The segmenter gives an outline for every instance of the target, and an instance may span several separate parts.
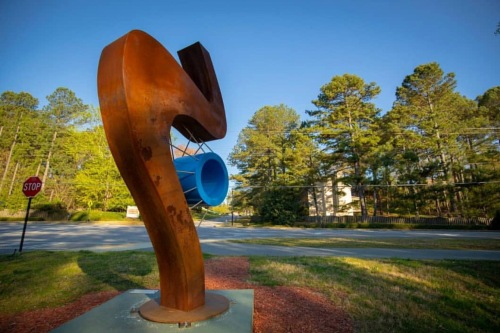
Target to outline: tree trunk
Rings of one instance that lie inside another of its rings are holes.
[[[377,216],[377,210],[381,210],[380,204],[377,187],[375,185],[373,188],[373,203],[374,201],[373,208],[373,216]],[[373,184],[376,185],[378,184],[377,174],[378,172],[378,168],[374,168],[372,171],[373,175]]]
[[[14,184],[16,177],[17,172],[19,167],[19,162],[17,162],[16,165],[11,182],[9,191],[8,195],[10,196],[11,195],[13,190]]]
[[[41,164],[41,161],[38,165],[37,170],[35,176],[37,176],[38,178],[40,171],[42,162]]]
[[[390,208],[391,210],[390,201],[392,200],[391,196],[392,192],[390,188],[390,186],[388,186],[386,192],[386,206],[385,204],[386,210],[385,208],[386,214],[390,214]],[[388,185],[390,185],[389,183]]]
[[[456,208],[460,215],[462,216],[464,215],[463,202],[463,198],[462,193],[463,191],[461,187],[454,187],[454,190],[456,202]],[[461,183],[465,182],[464,179],[463,172],[459,171],[455,172],[456,171],[453,171],[453,175],[454,183]]]
[[[446,183],[451,185],[454,184],[453,176],[451,175],[446,155],[443,147],[442,146],[442,141],[441,134],[439,130],[439,126],[435,120],[435,113],[434,106],[432,102],[428,96],[427,102],[429,107],[430,113],[434,123],[433,128],[435,132],[435,136],[438,153],[441,163],[441,165]],[[456,204],[454,195],[453,190],[445,190],[444,194],[449,202],[449,209],[448,211],[452,213],[456,211]]]
[[[41,190],[43,191],[46,183],[46,181],[50,167],[50,161],[54,147],[56,138],[57,136],[57,131],[55,131],[53,135],[53,140],[52,138],[51,146],[49,150],[47,158],[46,163],[45,169],[42,181],[42,186]]]
[[[377,214],[381,216],[385,215],[384,214],[384,211],[382,201],[382,195],[383,197],[382,189],[377,189],[375,186],[373,190],[374,202],[374,209],[373,216],[377,216]],[[377,212],[378,210],[378,214]]]
[[[411,194],[413,198],[413,203],[416,217],[419,218],[419,209],[417,197],[417,191],[416,191],[414,186],[411,186],[410,189]]]
[[[435,205],[437,214],[440,218],[442,216],[442,212],[441,210],[439,196],[436,190],[435,195],[436,195],[435,200]]]
[[[318,203],[318,199],[317,197],[314,177],[311,175],[310,174],[310,179],[307,183],[312,184],[312,193],[313,201],[315,209],[316,217],[316,223],[322,223],[320,220]],[[313,156],[309,155],[309,168],[312,168],[313,166],[313,162],[312,157]]]
[[[359,161],[355,161],[355,169],[356,185],[359,198],[360,202],[361,214],[364,217],[368,216],[367,215],[367,210],[364,191],[364,185],[360,182],[361,177],[361,173],[360,168]]]
[[[316,192],[316,188],[313,184],[312,191],[313,203],[314,203],[316,218],[316,222],[320,222],[320,217],[319,212],[318,201]]]
[[[358,194],[360,199],[360,203],[361,213],[362,217],[366,217],[367,215],[366,198],[365,200],[364,186],[361,184],[359,184],[358,187]]]
[[[20,125],[18,125],[16,131],[14,139],[10,149],[6,164],[6,165],[2,178],[0,182],[0,193],[1,193],[8,171],[10,164],[11,159],[17,140],[18,134],[20,129]]]
[[[106,181],[105,191],[104,195],[103,206],[103,210],[106,211],[107,211],[108,207],[108,202],[111,197],[111,194],[109,181]]]
[[[470,166],[470,180],[473,182],[477,181],[477,178],[476,174],[477,170],[477,164],[475,163],[471,163]],[[474,154],[474,148],[472,139],[469,137],[467,137],[467,142],[469,149],[471,152],[471,154]]]

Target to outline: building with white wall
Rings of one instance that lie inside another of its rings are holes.
[[[356,209],[358,200],[352,196],[351,186],[343,184],[342,182],[334,182],[330,180],[329,181],[316,183],[314,187],[310,189],[308,194],[309,216],[353,216]]]

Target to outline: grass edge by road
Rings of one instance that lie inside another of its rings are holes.
[[[294,247],[329,248],[380,248],[423,249],[462,250],[500,250],[500,241],[495,239],[465,238],[449,238],[445,237],[433,238],[385,238],[361,237],[357,238],[335,237],[315,237],[313,238],[261,238],[230,240],[229,241],[234,243]]]

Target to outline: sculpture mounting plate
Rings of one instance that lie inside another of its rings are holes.
[[[216,316],[225,312],[229,307],[229,300],[225,297],[221,295],[213,293],[206,293],[205,298],[205,304],[190,311],[183,311],[159,305],[158,300],[152,299],[140,307],[139,312],[142,317],[151,321],[163,323],[190,323],[205,320]]]

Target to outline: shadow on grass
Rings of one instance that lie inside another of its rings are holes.
[[[120,252],[96,253],[88,251],[72,252],[28,251],[16,256],[0,255],[0,314],[18,313],[29,310],[56,307],[69,303],[88,293],[104,291],[122,291],[130,289],[158,289],[159,279],[155,255],[151,252],[128,251]]]
[[[153,253],[145,252],[133,251],[98,253],[87,251],[80,251],[78,258],[78,265],[86,275],[96,282],[104,284],[116,290],[121,291],[129,289],[139,289],[156,288],[159,280],[155,257]]]
[[[498,274],[500,270],[500,263],[496,262],[482,261],[465,261],[455,260],[444,260],[440,261],[427,261],[426,265],[444,269],[460,278],[465,283],[478,283],[491,288],[500,289],[500,275]]]
[[[86,278],[80,271],[75,263],[78,257],[78,253],[70,252],[28,251],[16,256],[0,256],[0,313],[14,313],[34,309],[58,306],[74,300],[76,297],[94,290],[89,290]]]

